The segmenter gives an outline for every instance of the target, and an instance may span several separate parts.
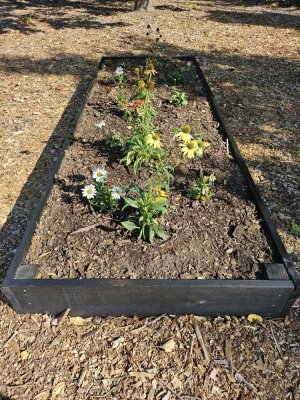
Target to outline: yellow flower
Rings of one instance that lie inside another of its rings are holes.
[[[153,133],[147,135],[146,138],[146,143],[155,148],[160,148],[161,146],[160,138],[159,135],[154,132],[151,132]]]
[[[176,128],[174,129],[175,133],[175,137],[180,140],[184,142],[187,142],[191,141],[192,137],[190,133],[191,131],[191,127],[188,125],[186,125],[180,128]]]
[[[167,192],[159,187],[158,185],[155,189],[158,196],[163,197],[167,197]]]
[[[136,67],[134,70],[138,77],[140,74],[140,68]]]
[[[193,140],[190,140],[190,141],[183,143],[180,144],[181,150],[183,153],[183,154],[189,158],[194,158],[195,154],[195,153],[197,150],[198,149],[197,142]]]
[[[260,315],[254,314],[249,314],[247,318],[248,321],[251,322],[262,322],[263,320],[263,319]]]
[[[138,89],[142,90],[143,89],[145,88],[145,81],[141,80],[139,80],[138,83]]]
[[[198,156],[202,156],[203,154],[204,148],[208,147],[210,144],[210,143],[203,141],[201,137],[197,139],[197,144],[198,148],[196,152],[197,157]]]
[[[213,174],[212,173],[209,177],[210,182],[213,183],[216,179],[215,175]]]
[[[144,72],[145,75],[155,75],[157,72],[156,71],[153,63],[149,63],[149,65],[148,63]]]

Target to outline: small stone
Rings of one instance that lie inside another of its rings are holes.
[[[234,249],[232,248],[228,248],[230,249],[227,249],[225,253],[228,254],[229,254],[233,253]]]

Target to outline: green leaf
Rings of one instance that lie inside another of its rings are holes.
[[[168,235],[165,232],[161,227],[157,225],[152,225],[153,229],[155,232],[161,239],[166,240],[168,239]]]
[[[127,204],[128,205],[134,208],[138,208],[138,204],[137,201],[134,200],[128,197],[124,196],[123,197],[124,200]]]
[[[132,231],[136,229],[139,229],[139,227],[135,225],[132,221],[126,220],[128,221],[122,221],[121,223],[123,227],[130,231]]]
[[[300,236],[300,225],[293,225],[291,228],[290,232],[295,235]]]

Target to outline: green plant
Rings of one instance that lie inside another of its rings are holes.
[[[187,105],[188,103],[188,99],[185,92],[177,90],[176,87],[173,87],[173,93],[170,97],[169,99],[170,103],[178,105]]]
[[[126,196],[122,196],[126,204],[123,208],[123,210],[129,206],[133,211],[133,215],[130,216],[128,220],[121,222],[122,226],[130,232],[134,231],[138,231],[138,239],[143,239],[150,242],[152,245],[155,235],[165,240],[166,240],[168,236],[158,223],[158,218],[167,213],[168,200],[163,197],[158,197],[151,186],[146,190],[141,189],[138,185],[130,185],[128,188],[131,193],[135,195],[135,199]]]
[[[113,134],[107,133],[105,135],[105,141],[108,147],[113,148],[123,148],[125,143],[125,141],[121,134],[118,132],[111,133]]]
[[[177,84],[183,84],[185,79],[185,78],[184,74],[179,71],[175,70],[171,73],[170,78],[171,78],[174,85],[175,87],[176,85]]]
[[[149,143],[149,136],[154,135],[152,134],[145,135],[138,132],[129,137],[125,143],[123,150],[124,154],[125,154],[124,158],[120,160],[121,163],[125,163],[127,165],[133,164],[134,173],[137,175],[140,169],[141,165],[152,159],[155,160],[159,160],[163,155],[165,150],[161,146],[155,147]]]
[[[295,235],[298,236],[300,236],[300,225],[293,225],[291,228],[290,232]]]
[[[115,78],[116,80],[119,84],[121,86],[128,81],[128,77],[124,74],[124,70],[123,67],[119,66],[118,66],[115,71]]]
[[[34,12],[30,13],[30,14],[23,17],[24,22],[29,25],[33,24],[34,19],[38,18],[38,14],[35,12]]]
[[[128,102],[129,100],[128,96],[126,94],[123,90],[120,90],[118,94],[117,94],[113,100],[114,104],[119,105],[117,106],[122,106]]]
[[[82,190],[82,196],[87,198],[88,202],[100,212],[106,212],[111,210],[116,207],[118,200],[120,199],[123,192],[122,188],[117,186],[110,188],[105,185],[105,182],[107,178],[107,170],[103,167],[98,167],[93,170],[93,175],[92,175],[96,182],[93,184],[86,185]]]
[[[212,186],[215,180],[215,176],[213,175],[209,175],[211,176],[200,176],[198,177],[196,185],[188,190],[187,193],[188,197],[189,197],[194,200],[200,200],[203,204],[214,196],[214,194],[211,189]]]

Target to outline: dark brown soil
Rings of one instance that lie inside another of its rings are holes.
[[[117,106],[111,101],[118,89],[114,81],[114,71],[118,65],[106,65],[98,75],[73,142],[67,151],[43,216],[38,227],[28,254],[27,262],[40,264],[40,277],[68,278],[165,278],[178,279],[236,278],[240,279],[255,278],[260,264],[272,261],[271,251],[256,214],[254,205],[250,202],[243,178],[232,157],[228,154],[217,123],[213,116],[202,85],[193,66],[166,61],[160,65],[155,92],[156,125],[159,129],[164,144],[171,148],[175,164],[182,158],[173,138],[173,128],[189,124],[194,132],[201,131],[210,145],[202,159],[195,159],[177,168],[169,197],[170,205],[168,214],[161,223],[170,237],[166,242],[157,239],[153,245],[137,240],[125,231],[116,220],[121,216],[118,210],[115,215],[105,215],[94,212],[81,196],[81,188],[87,183],[91,183],[91,169],[97,165],[104,165],[109,171],[108,185],[120,185],[136,183],[144,187],[148,177],[147,167],[143,168],[138,176],[134,175],[132,169],[119,164],[120,154],[106,145],[103,131],[95,127],[98,120],[105,120],[108,132],[119,131],[125,136],[130,127]],[[217,177],[214,189],[215,197],[204,205],[199,202],[194,202],[184,196],[184,187],[194,183],[201,170],[206,174],[214,173]],[[187,93],[189,104],[185,106],[171,105],[168,99],[172,93],[172,77],[175,69],[180,69],[184,76],[184,82],[177,87]],[[98,226],[82,232],[74,231],[97,223]],[[135,65],[127,63],[123,65],[126,71],[132,71]],[[131,78],[124,89],[129,92],[135,78]],[[112,93],[108,95],[106,89],[109,84],[115,86]]]

